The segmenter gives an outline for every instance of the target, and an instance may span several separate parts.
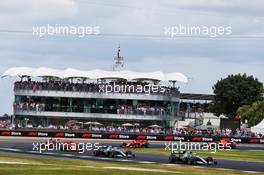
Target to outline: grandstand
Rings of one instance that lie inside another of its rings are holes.
[[[59,70],[48,68],[32,68],[19,67],[6,70],[2,77],[11,76],[21,77],[20,81],[14,82],[14,90],[15,98],[13,106],[14,110],[15,122],[22,126],[26,123],[36,127],[47,127],[50,125],[63,125],[70,120],[77,120],[81,122],[98,122],[102,124],[120,125],[123,123],[138,123],[142,126],[157,124],[164,127],[168,127],[173,126],[175,120],[179,118],[179,113],[180,91],[172,84],[164,86],[163,82],[169,83],[177,81],[186,82],[187,78],[182,73],[171,73],[167,74],[160,72],[155,72],[145,73],[126,71],[112,71],[94,70],[84,71],[71,69]]]

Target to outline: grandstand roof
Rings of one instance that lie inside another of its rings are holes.
[[[201,94],[185,93],[181,93],[180,95],[180,99],[187,100],[211,100],[209,101],[213,100],[214,96],[215,95],[207,94]]]
[[[129,70],[123,71],[106,71],[98,69],[90,70],[87,71],[83,70],[79,70],[70,68],[63,70],[55,69],[44,67],[37,68],[25,67],[15,67],[8,69],[2,76],[2,77],[11,76],[17,76],[22,77],[20,76],[39,77],[56,77],[64,79],[69,78],[77,78],[100,79],[110,79],[114,78],[118,79],[135,80],[141,79],[146,80],[171,81],[188,82],[188,78],[183,74],[178,72],[167,73],[159,72],[161,71],[153,72],[141,72],[127,71]]]

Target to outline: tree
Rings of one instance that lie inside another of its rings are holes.
[[[262,99],[263,88],[263,84],[256,79],[252,76],[247,76],[246,74],[240,75],[242,74],[238,74],[236,75],[229,75],[227,78],[219,80],[213,87],[215,97],[213,101],[210,106],[210,110],[218,116],[222,114],[226,115],[228,117],[234,117],[239,107],[245,105],[250,105],[254,102]]]
[[[5,113],[3,116],[3,118],[9,118],[9,115]]]
[[[241,107],[239,107],[237,112],[241,117],[243,121],[247,120],[249,125],[252,126],[256,125],[264,119],[264,100],[260,101],[257,101],[255,102],[251,105],[245,105]]]

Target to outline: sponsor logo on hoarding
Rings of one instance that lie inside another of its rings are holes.
[[[0,134],[3,135],[11,135],[11,132],[9,131],[4,131]]]
[[[118,134],[112,134],[108,137],[111,139],[118,139]]]
[[[249,139],[249,141],[247,142],[252,143],[259,143],[260,140],[258,139]]]
[[[62,132],[58,132],[60,133],[56,133],[55,136],[56,137],[64,137],[66,135]]]
[[[48,135],[48,133],[42,132],[38,132],[38,136],[45,137],[49,136]]]
[[[157,136],[147,136],[146,139],[149,140],[157,140]]]
[[[220,138],[220,140],[229,141],[231,140],[231,138],[223,137],[225,138]]]
[[[129,139],[130,138],[129,135],[119,135],[119,138],[122,139]]]
[[[90,137],[95,138],[102,138],[102,134],[92,134],[92,136]]]
[[[190,140],[195,141],[201,141],[202,139],[202,137],[194,137]]]
[[[231,141],[235,142],[242,143],[242,139],[238,138],[231,138]]]
[[[11,132],[11,135],[14,136],[21,136],[23,134],[20,132]]]
[[[81,136],[84,137],[89,138],[93,135],[89,133],[85,133]]]
[[[146,136],[144,135],[138,135],[136,138],[140,140],[141,139],[146,139]]]
[[[65,133],[65,137],[75,137],[75,134],[73,133]]]
[[[123,135],[119,134],[121,135],[117,134],[112,134],[108,137],[111,139],[128,139],[131,137],[128,135]]]
[[[184,141],[185,139],[185,137],[174,137],[174,140],[177,141]]]
[[[28,136],[37,136],[38,134],[38,132],[30,132],[29,131]]]
[[[101,134],[93,134],[89,133],[85,133],[81,136],[87,138],[101,138],[104,136]]]
[[[212,142],[213,140],[213,138],[208,138],[204,137],[203,136],[202,141],[208,142]]]
[[[165,135],[164,140],[173,140],[175,138],[172,136],[166,136]]]

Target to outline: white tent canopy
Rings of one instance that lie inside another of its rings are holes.
[[[264,118],[260,123],[255,126],[251,127],[251,131],[257,133],[262,133],[260,134],[264,135]]]
[[[15,68],[11,68],[6,71],[2,76],[2,77],[9,76],[29,76],[34,74],[32,73],[36,70],[34,68],[26,67],[13,67]]]
[[[33,77],[55,77],[62,78],[63,75],[63,71],[49,68],[44,67],[40,67],[40,68],[34,70],[32,76]]]
[[[74,69],[70,68],[63,70],[54,69],[45,67],[36,68],[26,67],[15,67],[7,70],[2,76],[3,77],[11,76],[12,77],[18,76],[41,77],[56,77],[64,79],[69,78],[76,78],[99,79],[110,79],[114,78],[117,79],[136,80],[140,79],[145,80],[171,81],[177,81],[187,83],[188,81],[187,77],[181,73],[178,72],[168,73],[167,74],[159,71],[155,72],[144,72],[122,71],[106,71],[98,69],[92,70],[87,71]]]
[[[129,123],[125,123],[121,125],[124,127],[130,127],[135,126],[133,124]]]

